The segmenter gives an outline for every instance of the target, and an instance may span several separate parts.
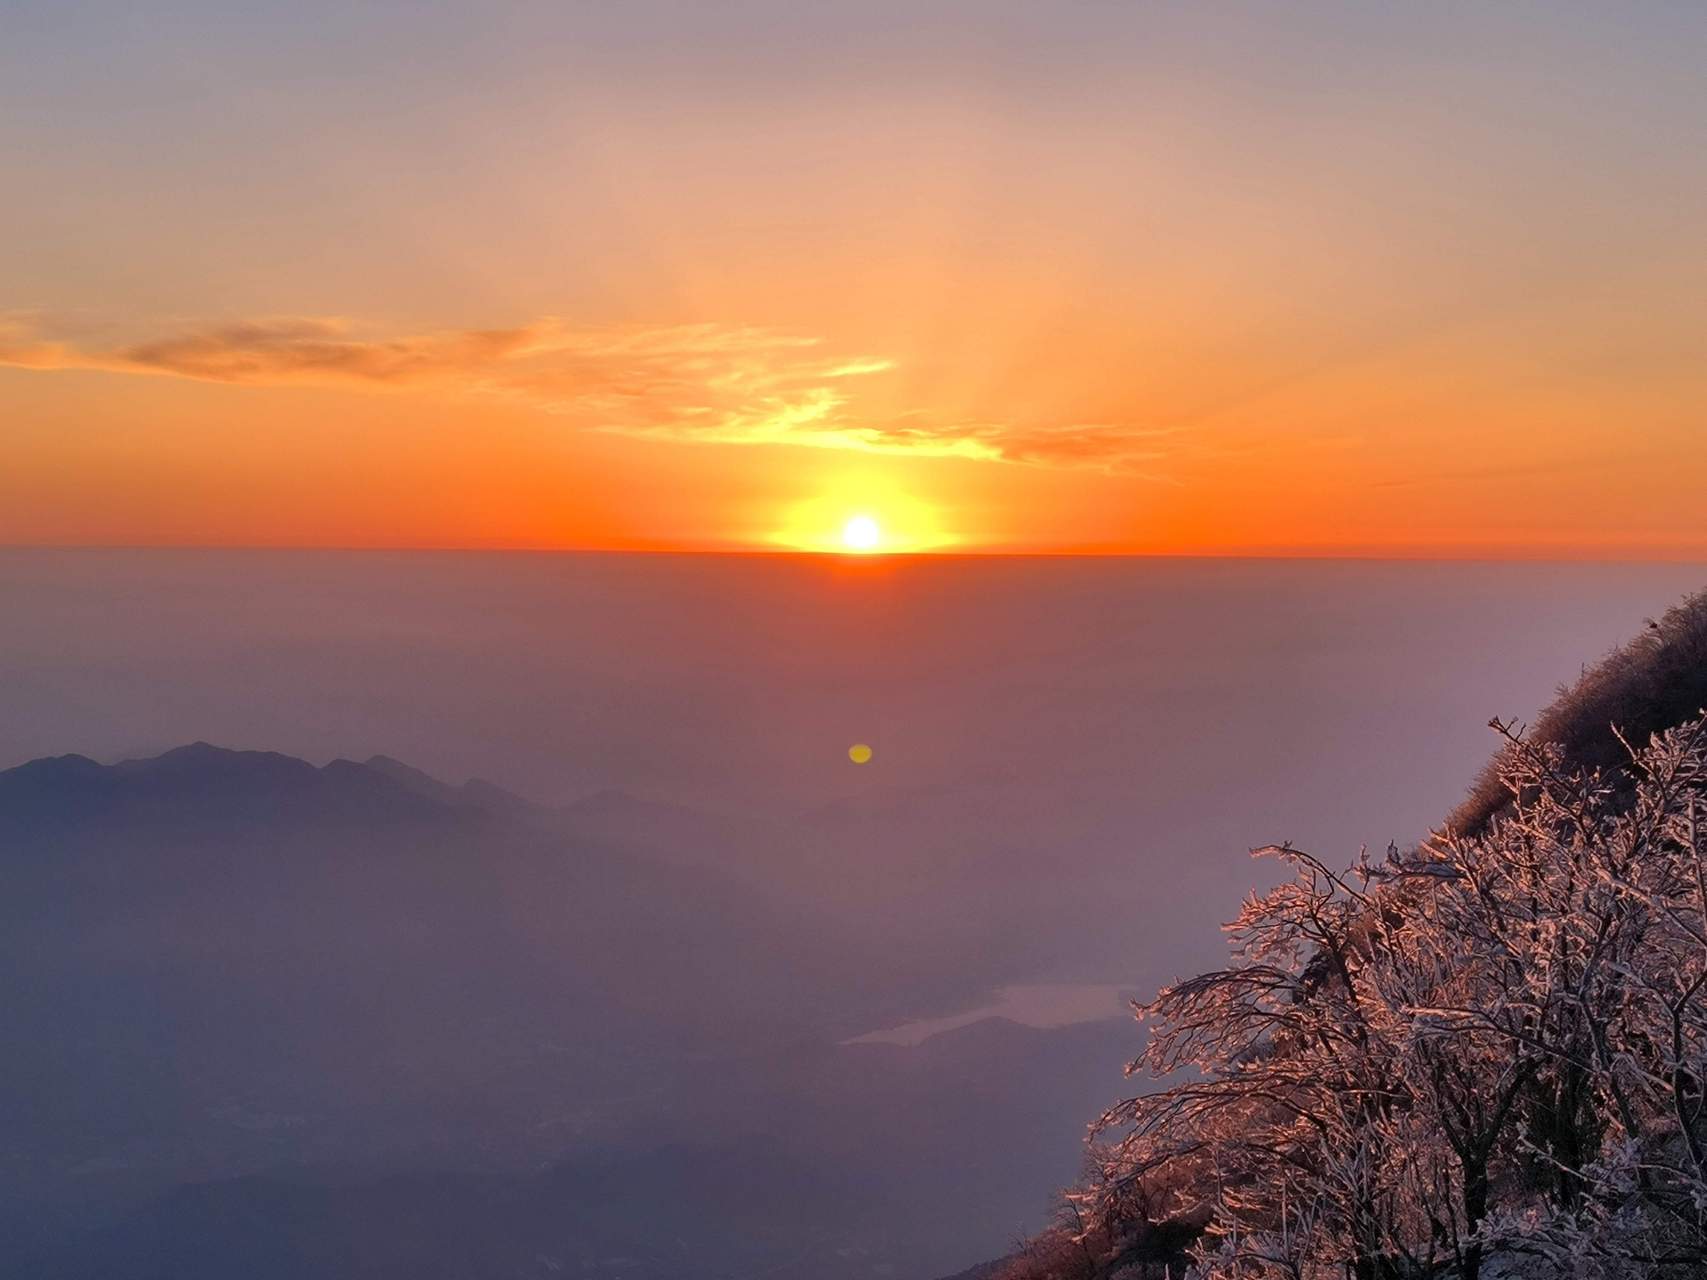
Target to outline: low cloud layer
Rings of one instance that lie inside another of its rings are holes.
[[[888,416],[862,411],[859,389],[895,369],[894,361],[878,356],[831,352],[819,340],[750,327],[699,325],[610,328],[577,327],[551,317],[513,328],[370,336],[339,318],[273,318],[187,329],[160,336],[110,342],[34,316],[0,317],[0,367],[163,376],[251,386],[323,385],[389,390],[435,390],[503,398],[572,419],[578,427],[656,440],[847,449],[878,453],[1111,470],[1147,466],[1163,456],[1162,431],[1109,424],[1022,425],[1013,423],[944,421],[922,412]]]

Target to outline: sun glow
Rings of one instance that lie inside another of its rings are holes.
[[[819,496],[801,501],[784,511],[781,526],[763,535],[766,542],[793,550],[856,556],[876,556],[944,550],[958,541],[944,529],[938,511],[931,505],[891,484],[867,477],[857,484],[844,483]]]
[[[882,542],[882,531],[877,521],[868,514],[857,514],[847,520],[841,531],[842,543],[847,550],[857,553],[870,553],[878,550]]]

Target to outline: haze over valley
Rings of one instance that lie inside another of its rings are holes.
[[[1641,617],[1660,612],[1699,577],[1694,567],[1077,560],[825,562],[774,558],[441,555],[75,551],[0,554],[0,594],[29,605],[0,616],[0,740],[16,766],[0,776],[7,962],[7,1232],[44,1275],[119,1275],[141,1258],[173,1275],[312,1275],[359,1255],[379,1274],[449,1275],[476,1253],[541,1277],[560,1264],[609,1275],[938,1275],[996,1255],[1046,1218],[1053,1190],[1074,1177],[1083,1127],[1108,1101],[1141,1040],[1117,1001],[1215,957],[1215,925],[1256,872],[1243,851],[1269,837],[1340,853],[1417,838],[1465,789],[1492,714],[1526,714]],[[135,602],[122,627],[92,624],[120,596]]]

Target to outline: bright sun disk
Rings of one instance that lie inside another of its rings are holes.
[[[881,530],[875,519],[868,515],[861,514],[849,518],[842,529],[842,542],[849,551],[858,552],[870,552],[877,549],[881,540]]]

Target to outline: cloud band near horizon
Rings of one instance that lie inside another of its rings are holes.
[[[858,386],[897,369],[889,358],[828,353],[822,340],[753,327],[704,324],[583,328],[549,316],[512,328],[429,331],[370,337],[341,317],[278,317],[199,326],[128,341],[101,344],[87,332],[25,313],[0,317],[0,367],[169,377],[251,387],[326,386],[386,391],[436,391],[497,397],[574,419],[578,427],[650,440],[739,445],[780,445],[1053,467],[1127,471],[1159,461],[1166,430],[1113,424],[1032,424],[938,420],[923,412],[877,413],[861,410]]]

